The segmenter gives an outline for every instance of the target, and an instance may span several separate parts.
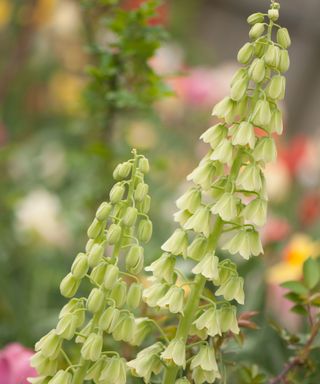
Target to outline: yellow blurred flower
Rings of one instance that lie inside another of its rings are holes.
[[[293,236],[288,244],[285,248],[283,252],[283,261],[279,262],[269,269],[267,275],[267,279],[269,283],[280,284],[286,281],[300,279],[302,272],[302,267],[305,260],[310,257],[318,257],[320,252],[320,242],[314,241],[307,235],[299,233]]]
[[[0,0],[0,28],[4,26],[6,26],[10,19],[12,7],[9,0]]]
[[[57,1],[55,0],[38,0],[35,8],[33,14],[33,19],[34,23],[40,26],[42,26],[49,22],[53,15]]]
[[[53,77],[50,82],[49,87],[49,91],[52,98],[52,102],[55,107],[62,109],[69,113],[79,112],[80,108],[80,104],[81,94],[83,90],[85,83],[80,77],[75,75],[63,72],[57,72]]]
[[[153,125],[146,121],[135,121],[130,124],[126,133],[126,140],[131,147],[142,150],[149,150],[155,147],[157,143],[158,139],[157,135],[154,129]]]

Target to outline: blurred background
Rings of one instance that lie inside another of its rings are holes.
[[[150,17],[145,13],[148,28],[135,38],[141,53],[127,56],[133,61],[146,60],[148,65],[142,72],[140,81],[136,80],[138,71],[109,64],[110,54],[103,54],[117,39],[116,34],[132,21],[125,18],[115,26],[108,28],[109,8],[95,9],[95,1],[59,0],[0,0],[0,311],[0,361],[6,352],[5,346],[15,341],[31,349],[36,340],[55,325],[58,311],[64,302],[58,291],[59,282],[69,268],[74,255],[84,247],[87,227],[100,201],[105,199],[112,183],[111,174],[113,167],[130,156],[130,148],[134,147],[149,157],[152,169],[149,179],[153,198],[151,213],[155,229],[153,241],[148,245],[147,262],[159,256],[159,247],[174,227],[172,216],[175,210],[174,201],[185,188],[185,177],[207,150],[198,140],[199,135],[212,124],[211,107],[229,92],[229,81],[237,67],[235,59],[237,51],[248,39],[247,15],[256,11],[266,11],[270,3],[263,0],[186,0],[164,1],[157,11],[157,15]],[[265,253],[264,257],[239,266],[241,273],[247,276],[247,297],[246,310],[259,310],[258,323],[262,330],[249,332],[241,359],[252,358],[268,372],[274,373],[279,371],[287,357],[282,341],[268,323],[272,319],[295,331],[303,327],[299,315],[287,314],[291,304],[282,299],[283,291],[278,285],[287,280],[299,278],[303,261],[310,256],[320,255],[320,52],[319,1],[315,0],[299,0],[282,0],[280,24],[287,27],[292,34],[291,63],[287,83],[287,96],[283,107],[285,119],[284,137],[278,140],[278,162],[266,168],[270,202],[268,223],[262,231]],[[126,79],[127,92],[118,93],[113,88],[103,89],[96,84],[100,75],[113,80],[117,70],[132,72]],[[139,7],[140,0],[123,0],[119,4],[127,15]],[[109,69],[104,73],[100,71],[103,65]],[[117,2],[105,1],[106,6]]]

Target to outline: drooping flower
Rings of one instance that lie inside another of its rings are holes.
[[[207,278],[208,279],[216,279],[219,277],[219,273],[218,268],[219,261],[218,257],[213,254],[208,253],[191,271],[195,274],[200,274]]]
[[[181,339],[173,339],[161,354],[161,358],[168,364],[173,363],[184,368],[185,368],[186,362],[185,342]]]
[[[257,256],[263,252],[263,250],[259,235],[259,233],[254,230],[241,230],[222,248],[228,251],[232,254],[239,253],[243,258],[247,259],[251,256]]]

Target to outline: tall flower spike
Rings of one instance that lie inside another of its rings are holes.
[[[285,94],[285,80],[282,74],[289,68],[289,58],[286,49],[290,43],[286,30],[278,31],[277,42],[272,42],[272,30],[280,27],[273,22],[278,18],[279,3],[272,1],[269,14],[257,13],[247,18],[251,28],[249,33],[250,41],[239,50],[238,59],[242,65],[232,80],[230,93],[213,108],[213,115],[220,120],[202,135],[201,139],[210,145],[210,150],[186,179],[194,183],[184,195],[176,201],[179,211],[174,218],[180,225],[164,244],[162,248],[167,254],[146,269],[153,273],[151,286],[147,288],[143,294],[147,303],[154,307],[171,307],[171,312],[178,312],[176,306],[179,306],[179,321],[175,334],[170,333],[171,340],[160,356],[165,364],[162,384],[172,384],[176,382],[178,371],[184,366],[186,350],[188,359],[193,362],[190,374],[188,365],[185,374],[197,384],[206,382],[213,383],[220,375],[219,371],[202,366],[193,355],[202,356],[206,352],[202,346],[197,352],[194,348],[186,349],[189,338],[196,331],[199,336],[223,337],[226,332],[239,333],[236,308],[231,302],[236,301],[240,304],[244,304],[244,280],[238,273],[236,265],[229,259],[220,260],[216,249],[221,235],[225,230],[231,234],[223,248],[233,255],[238,254],[247,259],[263,252],[259,235],[256,227],[264,224],[267,212],[267,200],[264,173],[265,164],[275,159],[276,155],[273,134],[282,132],[281,112],[277,103]],[[179,269],[179,262],[172,271],[173,260],[182,256],[190,258],[198,263],[192,269],[193,278],[189,281]],[[180,297],[173,306],[173,295],[181,284],[189,285],[182,303]],[[205,310],[199,312],[199,304],[201,300],[209,303]],[[207,297],[207,280],[211,281],[211,293],[214,297]],[[175,325],[174,316],[171,322]]]
[[[94,219],[87,232],[89,239],[83,252],[78,253],[71,267],[71,272],[61,281],[60,290],[62,295],[70,299],[60,312],[59,321],[55,329],[51,331],[36,344],[37,358],[32,360],[32,364],[43,378],[53,384],[63,383],[82,384],[87,374],[103,382],[107,376],[109,383],[126,383],[126,365],[122,358],[113,358],[105,360],[103,338],[104,333],[112,334],[115,340],[120,340],[134,344],[141,343],[147,332],[142,332],[131,311],[139,305],[142,294],[142,286],[136,276],[144,266],[143,248],[139,245],[139,241],[146,242],[151,238],[152,224],[147,215],[149,203],[148,188],[144,181],[144,174],[149,168],[147,159],[133,151],[133,158],[117,166],[113,174],[117,182],[110,191],[110,201],[102,203],[98,208]],[[62,358],[67,355],[64,349],[64,341],[74,342],[75,347],[80,353],[80,360],[73,363],[76,368],[65,371],[61,370],[65,365]],[[75,297],[81,283],[87,279],[92,286],[87,298],[79,298]],[[118,263],[119,258],[124,258],[125,262]]]

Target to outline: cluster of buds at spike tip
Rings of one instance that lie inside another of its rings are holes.
[[[179,373],[185,374],[197,384],[212,383],[221,376],[215,359],[214,338],[223,338],[225,334],[239,334],[236,304],[245,304],[244,280],[238,273],[236,264],[228,258],[220,258],[216,248],[221,236],[224,241],[223,250],[246,259],[263,253],[258,227],[265,225],[267,214],[267,200],[264,170],[266,164],[275,160],[277,154],[273,135],[282,133],[282,117],[278,103],[285,96],[285,79],[283,74],[289,67],[288,48],[290,44],[289,32],[275,23],[279,16],[279,4],[273,1],[268,14],[258,13],[249,16],[248,21],[251,27],[249,35],[250,39],[239,51],[238,60],[242,66],[232,79],[230,94],[215,106],[212,114],[220,120],[200,137],[210,148],[195,170],[186,179],[194,183],[177,201],[178,212],[173,216],[179,226],[162,246],[163,253],[146,270],[152,273],[151,284],[143,292],[144,301],[157,311],[166,311],[174,320],[179,314],[179,321],[176,332],[167,345],[157,352],[157,361],[161,359],[165,366],[162,384],[174,383]],[[181,257],[193,260],[191,280],[178,270],[176,260]],[[135,359],[129,365],[136,368],[134,374],[145,378],[149,376],[148,366]],[[197,349],[187,347],[189,337],[195,335],[205,342]],[[211,282],[211,296],[206,296],[205,282]],[[175,383],[187,383],[189,379],[182,377]],[[271,40],[276,28],[276,41]],[[203,309],[199,309],[200,302],[204,304]],[[186,368],[186,360],[192,363]]]
[[[83,252],[78,253],[71,266],[71,271],[61,282],[60,291],[69,301],[61,310],[57,326],[41,339],[36,345],[36,352],[30,364],[40,373],[38,379],[30,379],[31,383],[70,384],[80,384],[85,380],[92,380],[96,383],[125,384],[127,368],[125,360],[119,357],[116,352],[105,350],[104,339],[107,334],[116,341],[121,341],[134,345],[140,345],[150,331],[150,319],[135,317],[132,311],[140,305],[143,290],[138,275],[144,267],[144,250],[142,245],[150,240],[152,233],[152,223],[149,218],[150,198],[148,194],[148,186],[144,181],[144,176],[149,170],[149,164],[147,159],[133,151],[134,158],[115,167],[113,175],[117,182],[112,188],[109,195],[109,201],[103,202],[98,208],[94,219],[87,231],[88,241]],[[64,341],[73,341],[79,352],[80,360],[71,363],[72,359],[67,356]],[[89,285],[90,291],[87,297],[76,297],[80,284],[86,279],[85,287]]]

